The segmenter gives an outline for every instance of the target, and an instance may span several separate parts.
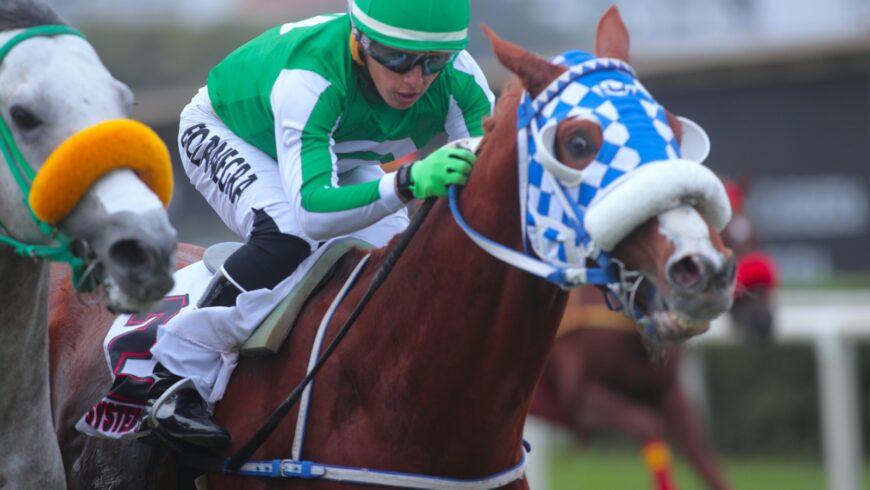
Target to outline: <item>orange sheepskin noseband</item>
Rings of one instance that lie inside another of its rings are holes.
[[[55,224],[63,219],[71,212],[88,189],[104,175],[116,169],[127,168],[134,170],[140,179],[155,193],[165,206],[169,204],[173,189],[173,180],[169,153],[165,144],[151,128],[134,120],[120,119],[102,122],[78,132],[70,137],[52,152],[34,179],[29,196],[29,203],[35,215],[46,223]]]

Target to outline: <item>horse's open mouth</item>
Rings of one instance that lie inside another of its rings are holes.
[[[639,329],[644,336],[655,343],[660,344],[679,343],[705,332],[710,328],[711,320],[707,318],[695,318],[688,315],[661,294],[661,290],[652,288],[649,280],[644,280],[640,285],[637,292],[637,304],[632,305],[636,312],[635,319],[638,323]]]
[[[681,342],[705,332],[710,328],[710,320],[696,320],[687,318],[672,310],[665,310],[663,311],[655,311],[650,316],[650,320],[652,324],[653,336],[661,341],[668,343]]]

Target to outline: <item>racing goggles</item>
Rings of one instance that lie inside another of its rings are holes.
[[[411,52],[394,49],[372,40],[363,34],[359,39],[363,52],[388,69],[398,74],[405,74],[417,66],[421,67],[423,75],[431,75],[439,72],[450,63],[451,63],[458,53],[454,52]]]

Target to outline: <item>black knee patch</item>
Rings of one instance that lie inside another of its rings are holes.
[[[246,290],[266,288],[271,289],[295,271],[299,264],[311,254],[311,248],[307,241],[299,237],[281,233],[273,219],[262,210],[255,210],[255,220],[250,239],[227,259],[223,266],[230,277]]]

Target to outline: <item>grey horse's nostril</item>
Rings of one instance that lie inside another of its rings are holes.
[[[125,239],[116,242],[110,246],[108,255],[110,260],[114,265],[130,269],[140,268],[149,264],[150,256],[137,239]]]
[[[668,276],[671,282],[680,289],[687,290],[702,290],[706,285],[709,275],[710,268],[708,263],[696,254],[690,254],[671,264],[668,270]]]

